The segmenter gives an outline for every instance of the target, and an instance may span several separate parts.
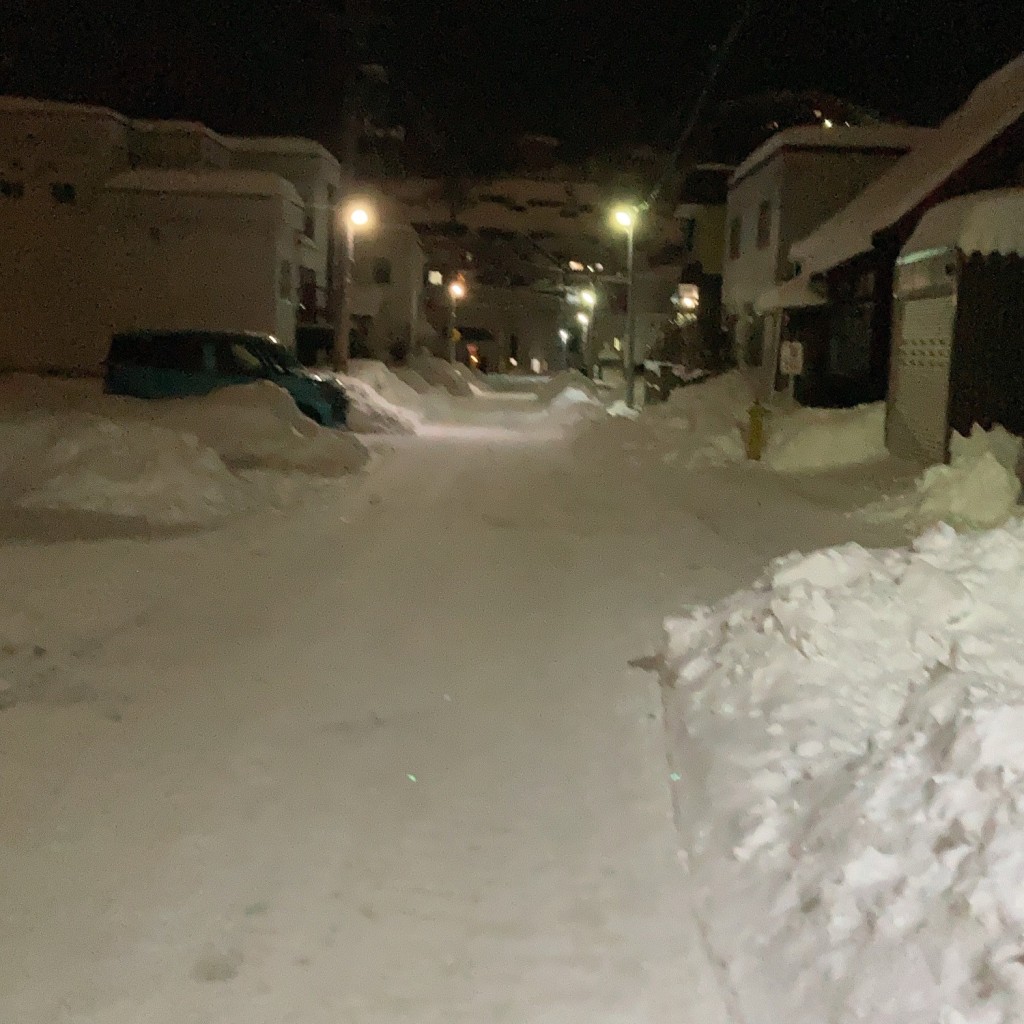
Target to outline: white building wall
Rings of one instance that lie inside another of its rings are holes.
[[[0,239],[3,273],[0,277],[0,368],[49,369],[77,369],[94,365],[95,279],[97,264],[95,248],[94,207],[105,180],[129,166],[128,121],[110,110],[61,104],[49,104],[0,97]]]
[[[98,206],[99,251],[103,269],[97,323],[97,346],[102,350],[113,331],[132,329],[174,329],[249,330],[275,334],[283,343],[293,347],[297,290],[295,231],[302,218],[301,205],[277,197],[234,195],[195,195],[110,189]]]

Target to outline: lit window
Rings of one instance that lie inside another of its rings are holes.
[[[618,337],[613,337],[613,347],[616,352],[621,352],[622,348],[622,340]]]
[[[443,273],[439,270],[429,270],[427,276],[427,283],[434,286],[443,286]]]

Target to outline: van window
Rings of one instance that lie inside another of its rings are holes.
[[[217,368],[218,372],[229,375],[240,375],[256,377],[266,376],[263,361],[241,341],[231,342],[224,341],[217,345]]]
[[[199,372],[203,367],[203,355],[201,339],[193,337],[158,337],[147,339],[141,350],[147,357],[144,362],[153,369],[174,370],[185,372]]]

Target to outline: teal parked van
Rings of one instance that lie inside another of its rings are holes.
[[[303,367],[292,353],[271,336],[257,333],[184,330],[180,331],[142,331],[119,333],[113,336],[106,365],[105,389],[108,393],[148,399],[205,395],[219,388],[269,379],[287,391],[304,414],[324,426],[345,425],[348,401],[343,389],[333,377],[319,376]]]

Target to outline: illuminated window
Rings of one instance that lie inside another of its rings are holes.
[[[429,270],[427,274],[427,284],[435,286],[443,286],[443,273],[439,270]]]

